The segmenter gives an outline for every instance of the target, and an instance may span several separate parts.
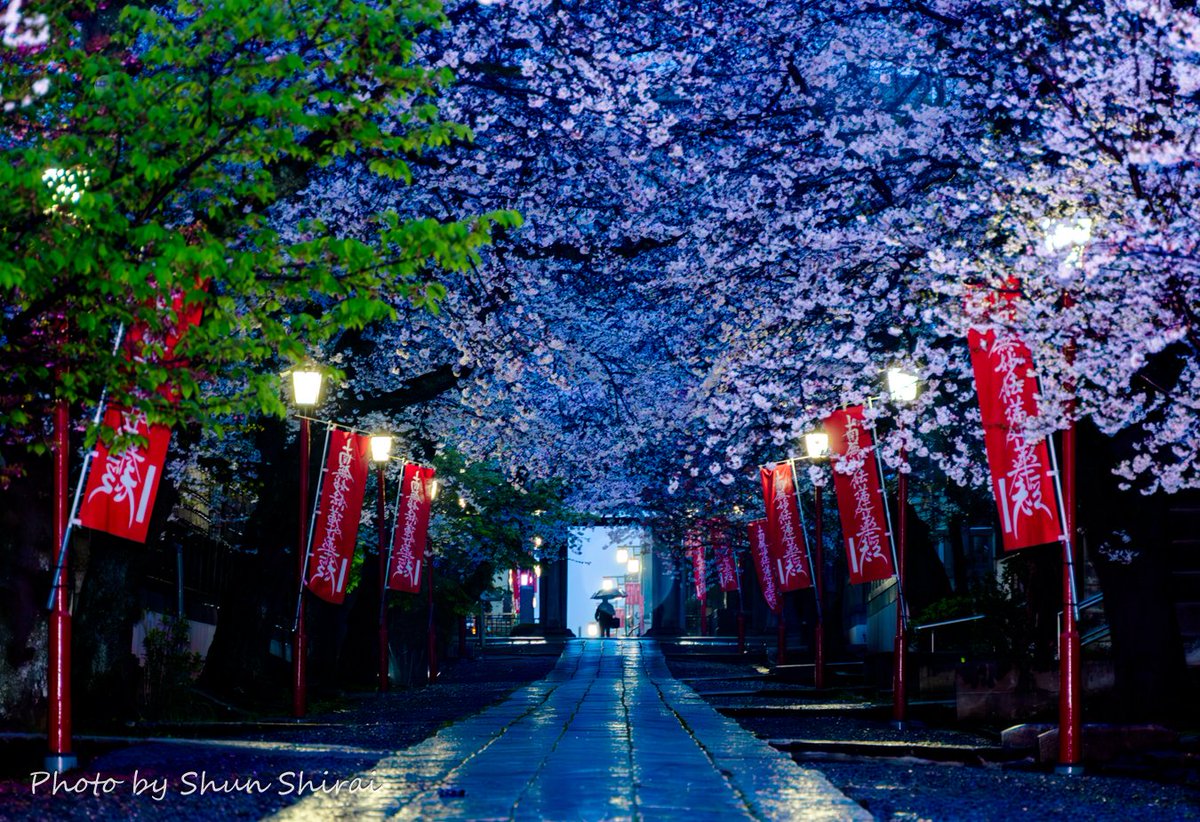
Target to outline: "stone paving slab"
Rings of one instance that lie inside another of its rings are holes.
[[[801,766],[712,709],[687,686],[671,677],[659,648],[651,640],[572,640],[551,675],[515,692],[506,702],[459,722],[420,743],[384,759],[360,776],[364,787],[336,794],[314,794],[272,817],[279,822],[314,819],[411,819],[528,820],[685,819],[689,821],[750,819],[867,820],[870,814],[836,789],[817,770]]]

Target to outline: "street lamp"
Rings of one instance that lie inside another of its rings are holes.
[[[72,752],[71,699],[71,647],[72,621],[67,593],[69,577],[67,559],[69,472],[68,461],[70,414],[67,399],[55,398],[52,403],[54,442],[53,449],[54,481],[53,535],[54,545],[51,555],[55,570],[48,629],[49,638],[47,678],[48,694],[48,754],[45,758],[46,769],[55,772],[65,772],[78,766],[78,759]],[[62,207],[77,204],[88,181],[88,174],[84,171],[50,168],[43,173],[42,180],[51,190],[52,205],[45,210],[47,214],[55,212]]]
[[[436,642],[436,632],[434,602],[434,573],[432,541],[427,541],[426,550],[426,575],[428,579],[428,613],[427,636],[428,667],[427,676],[428,681],[431,685],[437,678],[439,673]],[[430,505],[436,500],[440,489],[439,479],[434,478],[428,481],[427,489]]]
[[[636,576],[636,592],[633,588],[635,582],[627,579],[626,595],[626,611],[627,615],[626,636],[630,635],[632,629],[633,636],[641,636],[644,619],[644,596],[642,574],[642,562],[640,557],[630,556],[625,563],[627,576]],[[636,626],[629,624],[628,615],[636,615]]]
[[[1067,408],[1068,426],[1062,431],[1061,512],[1063,536],[1062,588],[1063,612],[1060,635],[1059,758],[1056,770],[1061,774],[1077,775],[1082,773],[1081,639],[1078,630],[1076,609],[1077,605],[1074,576],[1076,533],[1076,429],[1073,421],[1074,401]],[[1052,252],[1070,249],[1068,256],[1060,265],[1060,280],[1070,280],[1070,270],[1080,266],[1085,245],[1090,241],[1094,222],[1091,218],[1077,215],[1072,219],[1043,222],[1046,246]],[[1074,342],[1068,344],[1065,354],[1068,364],[1074,360]],[[1071,294],[1063,292],[1063,306],[1070,307],[1074,302]]]
[[[379,640],[378,645],[379,660],[378,677],[379,690],[384,693],[389,687],[389,647],[386,604],[387,589],[388,557],[386,534],[386,505],[385,470],[390,457],[393,438],[389,435],[372,435],[369,440],[372,460],[377,466],[378,499],[377,504],[380,600],[378,627]]]
[[[893,715],[894,723],[898,729],[904,729],[907,719],[906,665],[907,659],[907,604],[904,594],[907,527],[907,456],[903,440],[900,446],[900,462],[897,484],[898,506],[896,550],[896,626],[894,644],[893,692],[894,696]],[[918,391],[918,378],[897,368],[890,368],[887,373],[888,391],[894,401],[904,403],[915,401]]]
[[[824,688],[825,682],[824,632],[823,617],[823,589],[824,585],[823,572],[822,487],[814,483],[814,558],[813,583],[816,602],[816,622],[814,634],[814,687],[818,689]],[[829,436],[824,432],[811,432],[803,436],[808,459],[813,461],[827,458],[829,453]]]
[[[307,642],[305,619],[304,594],[308,544],[307,539],[308,516],[307,507],[310,454],[310,419],[302,413],[299,417],[300,427],[299,443],[300,449],[300,466],[298,536],[297,547],[300,600],[295,627],[293,649],[293,717],[303,718],[306,712],[307,680],[306,668]],[[300,410],[308,410],[314,407],[319,399],[323,376],[319,370],[309,365],[295,367],[291,373],[294,403]]]
[[[629,560],[630,555],[627,547],[618,547],[616,551],[615,559],[618,564],[626,564]]]

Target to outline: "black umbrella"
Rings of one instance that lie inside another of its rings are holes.
[[[625,598],[627,594],[619,589],[614,589],[609,591],[602,590],[595,593],[590,597],[594,599],[606,600],[616,598]]]

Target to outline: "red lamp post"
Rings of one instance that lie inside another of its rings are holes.
[[[825,669],[823,607],[823,570],[824,566],[822,522],[823,512],[821,486],[814,486],[814,553],[813,584],[816,601],[816,623],[814,633],[814,688],[821,689],[825,687]],[[805,435],[805,446],[809,460],[822,459],[828,457],[829,447],[828,435],[823,432],[815,432]]]
[[[432,544],[429,543],[426,550],[426,562],[428,582],[428,616],[427,637],[428,659],[428,682],[432,683],[437,679],[439,671],[438,667],[434,602],[434,570]],[[434,479],[429,483],[428,492],[431,504],[435,501],[439,490],[438,480]]]
[[[897,597],[896,602],[896,626],[894,644],[893,696],[893,721],[896,728],[903,729],[907,722],[907,604],[904,594],[907,530],[907,452],[902,444],[900,452],[900,468],[898,478],[898,508],[896,548]],[[917,378],[894,368],[887,372],[888,390],[893,400],[906,403],[915,400],[917,393]]]
[[[53,402],[54,439],[53,450],[54,477],[53,528],[54,547],[51,555],[55,570],[48,629],[49,637],[48,660],[48,754],[45,758],[46,770],[63,773],[78,766],[78,759],[72,752],[71,699],[71,617],[69,605],[69,573],[67,549],[69,477],[69,403],[61,398]],[[42,179],[51,189],[53,204],[45,213],[50,213],[79,201],[89,181],[87,171],[50,168],[43,173]]]
[[[1063,432],[1060,501],[1063,536],[1062,590],[1063,612],[1060,636],[1059,750],[1057,772],[1066,775],[1083,774],[1082,751],[1081,644],[1076,615],[1077,600],[1075,582],[1077,500],[1076,465],[1076,430],[1073,420]],[[1069,251],[1060,264],[1060,272],[1080,267],[1084,250],[1092,235],[1093,219],[1077,214],[1074,218],[1044,223],[1046,248],[1052,252]],[[1074,305],[1074,298],[1068,293],[1063,294],[1063,308],[1068,309]],[[1065,356],[1068,363],[1074,361],[1074,343],[1067,345]],[[1068,408],[1068,417],[1073,416],[1073,402]]]
[[[78,763],[76,756],[71,753],[72,743],[70,674],[71,622],[68,593],[69,579],[67,556],[63,551],[53,598],[49,627],[48,685],[49,689],[49,753],[45,760],[47,771],[62,772],[75,768]],[[54,557],[63,550],[68,518],[68,490],[69,407],[66,400],[60,399],[54,402],[54,509],[53,513]]]
[[[389,554],[387,547],[385,469],[390,458],[392,437],[385,435],[375,435],[370,438],[372,459],[377,465],[378,498],[377,503],[377,523],[379,563],[379,591],[380,601],[378,627],[379,634],[378,643],[379,664],[378,673],[378,685],[380,692],[386,692],[389,688],[389,649],[386,601],[388,588],[387,584],[388,562]]]
[[[300,595],[295,626],[293,646],[293,717],[299,718],[305,717],[307,704],[307,643],[304,594],[308,548],[308,514],[307,507],[310,460],[310,420],[301,415],[299,436],[300,462],[298,511],[297,566]],[[302,409],[309,409],[317,404],[321,387],[322,373],[314,369],[297,367],[292,373],[295,405]]]
[[[1075,450],[1076,442],[1075,425],[1071,424],[1063,433],[1063,516],[1064,524],[1062,588],[1063,594],[1063,615],[1060,639],[1059,755],[1056,770],[1060,774],[1077,775],[1082,773],[1082,719],[1081,696],[1081,641],[1076,618],[1076,600],[1074,580],[1076,502]]]

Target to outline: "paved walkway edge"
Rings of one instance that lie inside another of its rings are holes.
[[[643,655],[646,672],[666,705],[676,714],[717,770],[721,772],[757,818],[785,820],[870,820],[874,818],[868,811],[841,792],[819,770],[804,767],[716,711],[690,687],[671,676],[662,654],[656,649]]]

